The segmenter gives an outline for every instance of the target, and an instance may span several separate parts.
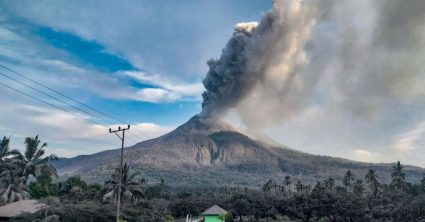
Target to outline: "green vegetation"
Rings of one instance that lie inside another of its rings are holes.
[[[170,221],[184,221],[187,215],[197,218],[206,209],[215,204],[227,210],[228,214],[218,216],[228,222],[235,221],[380,221],[425,221],[425,175],[419,183],[409,183],[403,166],[398,161],[389,173],[391,181],[386,183],[380,179],[374,170],[370,170],[364,175],[357,175],[351,171],[312,183],[306,183],[296,179],[296,183],[289,175],[280,180],[275,178],[264,181],[262,188],[237,186],[172,186],[170,178],[153,181],[146,181],[139,172],[131,169],[126,163],[122,170],[122,221],[145,221],[149,222]],[[88,184],[78,175],[68,178],[64,181],[53,181],[52,177],[56,177],[56,171],[49,163],[55,156],[43,157],[45,145],[37,137],[25,139],[26,148],[24,156],[17,151],[9,151],[9,138],[4,137],[0,144],[1,163],[0,174],[0,204],[4,204],[22,199],[31,198],[38,199],[49,206],[34,214],[23,215],[14,221],[115,221],[116,194],[119,176],[117,168],[104,184]]]
[[[37,177],[35,182],[31,182],[29,186],[29,189],[31,197],[37,199],[44,197],[46,197],[54,193],[54,188],[52,183],[52,179],[50,175],[46,173],[42,173]]]
[[[122,173],[121,196],[127,200],[137,202],[137,197],[142,195],[145,179],[140,177],[140,173],[134,173],[130,174],[129,169],[129,165],[125,164],[122,169]],[[102,201],[104,202],[110,199],[116,200],[116,195],[118,191],[119,185],[119,168],[117,168],[111,179],[105,182],[105,189],[109,191],[102,197]]]
[[[0,199],[2,203],[9,203],[24,199],[30,198],[30,194],[34,197],[43,197],[49,195],[52,189],[51,176],[57,176],[55,168],[51,165],[50,161],[58,159],[54,154],[47,157],[43,157],[45,153],[44,149],[48,145],[45,143],[42,144],[37,135],[35,138],[27,137],[25,140],[25,153],[23,154],[18,150],[16,149],[9,151],[9,146],[10,138],[3,137],[0,143]],[[30,177],[36,178],[36,182],[32,182],[28,187],[27,182]]]
[[[141,192],[136,192],[132,194],[137,198],[137,202],[130,198],[123,200],[122,219],[129,221],[182,221],[189,213],[194,219],[203,211],[212,205],[217,204],[229,211],[229,214],[220,216],[221,220],[226,217],[226,221],[385,221],[420,221],[425,219],[425,175],[422,183],[414,184],[406,182],[405,178],[398,176],[404,171],[400,163],[395,166],[399,173],[392,175],[392,182],[388,184],[380,183],[374,172],[370,170],[365,176],[351,174],[347,172],[345,176],[349,175],[351,183],[347,183],[347,179],[337,182],[332,177],[314,184],[304,184],[299,181],[293,184],[288,176],[283,181],[279,182],[272,179],[265,182],[262,189],[238,187],[175,187],[167,185],[164,180],[149,184],[141,178],[129,181],[137,182]],[[57,194],[59,201],[57,205],[50,205],[48,212],[42,211],[38,214],[22,218],[17,221],[29,221],[55,215],[59,217],[61,221],[114,221],[114,201],[102,203],[103,196],[110,192],[110,185],[111,181],[107,181],[102,189],[65,189]],[[73,177],[62,183],[78,186],[84,186],[79,177]],[[126,175],[133,175],[127,165],[124,171]],[[403,190],[395,184],[402,184]]]
[[[5,137],[3,137],[3,138],[0,142],[0,162],[3,162],[4,158],[8,156],[9,152],[9,148],[10,136],[9,138]]]
[[[85,181],[80,178],[81,177],[77,175],[69,178],[62,184],[61,185],[61,186],[66,193],[72,192],[73,190],[77,190],[79,189],[83,191],[87,191],[88,187],[88,186]]]
[[[43,172],[57,177],[56,169],[50,164],[50,160],[55,160],[59,159],[54,155],[42,158],[45,153],[44,147],[47,147],[47,143],[42,144],[37,135],[35,138],[28,137],[25,139],[25,143],[26,147],[24,155],[18,150],[13,150],[9,152],[10,155],[14,155],[12,159],[15,165],[22,171],[19,173],[22,184],[26,185],[28,180],[29,176],[37,177]]]
[[[373,169],[378,176],[381,183],[390,183],[393,164],[375,164],[351,161],[350,160],[325,156],[312,155],[283,147],[274,147],[260,141],[255,140],[235,131],[212,132],[211,128],[225,129],[225,126],[218,126],[214,123],[206,125],[199,120],[191,120],[166,136],[143,142],[126,150],[126,155],[125,159],[134,172],[139,172],[149,181],[158,181],[162,178],[172,182],[174,186],[223,186],[231,184],[235,186],[260,187],[271,178],[280,182],[284,181],[284,176],[291,176],[293,184],[299,180],[303,183],[310,184],[333,177],[336,181],[341,182],[343,177],[348,170],[354,175],[365,175],[369,169]],[[84,155],[71,158],[62,158],[54,163],[58,170],[77,173],[88,183],[96,182],[101,183],[110,178],[111,174],[120,161],[120,150],[110,150],[90,155]],[[425,169],[413,166],[404,166],[403,170],[407,176],[407,180],[412,183],[417,183],[422,179]],[[187,129],[204,129],[208,131],[203,134],[194,133]]]

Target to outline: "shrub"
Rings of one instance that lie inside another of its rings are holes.
[[[47,197],[49,194],[49,193],[40,183],[36,182],[31,182],[29,186],[30,192],[31,197],[37,199],[39,199],[43,197]]]

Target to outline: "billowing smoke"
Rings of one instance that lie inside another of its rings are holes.
[[[305,103],[301,98],[310,92],[311,86],[315,81],[305,80],[304,72],[305,66],[308,62],[304,51],[304,47],[310,35],[316,16],[314,1],[304,2],[300,0],[283,0],[274,2],[272,10],[264,16],[259,24],[253,22],[237,24],[232,37],[227,44],[218,60],[210,60],[208,64],[210,69],[203,83],[207,90],[203,95],[203,115],[210,116],[221,116],[230,108],[239,107],[250,110],[254,108],[258,111],[260,107],[255,106],[262,104],[262,115],[272,115],[276,114],[285,107],[290,105],[295,109]],[[254,120],[259,118],[250,118],[251,112],[241,112],[246,120]]]
[[[224,49],[220,58],[208,62],[209,70],[203,82],[205,87],[202,116],[223,116],[233,108],[246,126],[261,126],[301,114],[313,106],[317,110],[342,119],[347,118],[352,122],[357,120],[372,123],[369,119],[374,118],[377,129],[388,121],[386,117],[391,116],[414,115],[419,122],[423,117],[411,110],[422,106],[425,99],[425,8],[425,0],[383,0],[369,1],[347,0],[275,0],[271,11],[264,16],[259,23],[243,23],[236,25],[233,35]]]
[[[246,67],[248,57],[245,55],[248,42],[257,26],[257,23],[253,22],[251,23],[241,23],[236,26],[233,36],[223,50],[223,54],[219,60],[211,60],[207,63],[210,69],[206,77],[203,82],[204,86],[208,91],[203,92],[203,101],[202,105],[203,109],[203,114],[207,116],[218,115],[225,111],[230,107],[235,106],[235,104],[247,94],[258,79],[258,76],[248,75]]]

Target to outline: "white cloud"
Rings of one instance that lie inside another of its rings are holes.
[[[119,73],[125,75],[140,81],[142,83],[148,84],[160,87],[161,88],[146,88],[138,91],[136,95],[136,99],[139,99],[152,102],[166,102],[175,101],[186,97],[195,99],[199,101],[202,93],[204,90],[202,83],[188,84],[181,84],[173,82],[167,78],[163,76],[157,75],[149,75],[144,72],[136,71],[124,71]]]
[[[88,153],[84,150],[73,150],[65,148],[57,148],[48,146],[46,149],[46,155],[50,155],[53,154],[59,157],[67,157],[65,158],[75,157],[75,156],[87,154]]]
[[[420,166],[425,167],[423,160],[425,157],[424,151],[425,143],[425,121],[418,124],[410,124],[414,127],[408,127],[408,129],[394,135],[388,135],[387,141],[389,142],[380,144],[380,148],[369,153],[372,155],[364,154],[366,160],[383,162],[393,162],[400,161],[405,164],[416,165]]]
[[[189,96],[196,97],[200,96],[205,89],[202,83],[187,84],[181,84],[174,82],[173,82],[164,76],[158,75],[149,75],[143,72],[133,71],[126,71],[121,73],[136,79],[144,83],[152,84],[177,93],[182,95],[183,96]]]
[[[419,148],[425,147],[425,121],[412,129],[409,130],[396,136],[391,146],[391,148],[395,150],[395,151],[406,152],[415,150]]]
[[[73,72],[84,73],[88,71],[84,69],[68,63],[67,62],[55,59],[48,59],[41,62],[44,64],[50,67],[55,67],[61,70]]]
[[[109,128],[116,128],[120,125],[101,125],[90,122],[89,118],[80,114],[81,117],[77,117],[71,114],[57,110],[31,105],[21,105],[10,102],[14,107],[14,111],[12,115],[9,111],[0,110],[0,125],[10,126],[4,128],[0,128],[0,135],[12,135],[12,148],[24,149],[23,142],[25,137],[30,136],[35,136],[35,132],[40,135],[40,139],[48,144],[47,152],[67,157],[84,154],[89,154],[108,149],[116,148],[120,146],[119,140],[115,136],[109,133]],[[142,141],[160,136],[172,130],[175,127],[167,126],[162,126],[151,123],[134,123],[126,135],[126,146],[130,146]],[[13,122],[7,122],[7,119],[12,116],[21,116],[21,118],[10,120]]]
[[[368,162],[373,161],[373,155],[370,151],[363,149],[358,149],[354,150],[354,159],[360,161],[364,162]]]
[[[2,39],[2,41],[14,42],[18,41],[22,41],[23,39],[22,37],[16,34],[12,31],[4,27],[0,27],[0,39]]]
[[[132,100],[158,103],[173,102],[180,100],[199,100],[204,87],[199,83],[194,84],[178,83],[163,76],[155,75],[151,75],[140,72],[128,72],[104,73],[82,64],[73,61],[66,51],[51,46],[39,40],[33,36],[23,36],[12,29],[4,27],[0,27],[0,35],[3,39],[0,43],[0,54],[8,60],[2,61],[2,64],[10,67],[54,89],[68,90],[77,95],[86,92],[91,91],[102,97],[111,99],[122,100]],[[134,87],[127,81],[125,77],[129,77],[141,82],[153,85],[156,88],[149,88],[141,89]],[[7,72],[2,69],[1,72]]]
[[[425,97],[424,55],[423,0],[411,1],[402,7],[393,7],[406,1],[396,1],[384,7],[387,1],[353,1],[332,1],[324,11],[325,17],[323,22],[319,21],[312,34],[313,40],[308,44],[307,55],[312,75],[322,77],[314,90],[314,97],[305,109],[276,126],[263,130],[268,135],[282,143],[310,153],[337,156],[375,162],[401,160],[406,163],[424,166],[423,143],[424,134],[423,127]],[[149,72],[100,73],[84,66],[75,65],[75,61],[70,61],[67,53],[44,44],[27,36],[23,37],[7,27],[0,27],[0,54],[21,65],[17,69],[52,87],[67,90],[75,94],[84,89],[107,98],[157,102],[169,102],[188,99],[198,99],[203,89],[202,85],[175,81],[185,75],[198,78],[204,73],[199,71],[206,68],[205,61],[220,50],[231,33],[231,28],[235,23],[229,25],[227,30],[221,30],[199,19],[199,27],[193,35],[177,31],[185,29],[184,23],[189,23],[199,17],[189,13],[182,19],[174,7],[166,8],[161,21],[157,17],[157,11],[138,2],[121,4],[111,1],[100,5],[96,3],[79,4],[75,2],[43,1],[24,1],[17,4],[12,0],[1,4],[17,17],[24,17],[35,23],[72,33],[80,37],[101,43],[110,52],[116,53],[131,61],[135,66],[149,68]],[[17,96],[0,89],[2,104],[9,104],[0,108],[0,132],[7,135],[12,134],[17,146],[22,146],[22,137],[37,131],[47,142],[51,141],[51,148],[67,150],[71,153],[88,153],[119,146],[118,140],[106,132],[106,127],[98,127],[83,119],[45,110],[38,111],[22,108],[11,102]],[[171,127],[139,125],[141,132],[149,132],[145,138],[150,138],[168,131]],[[129,77],[153,86],[146,89],[139,89],[123,84],[121,76]],[[160,26],[163,21],[172,21],[173,28]],[[422,124],[400,133],[415,122]],[[397,10],[402,8],[409,12],[399,16]],[[189,72],[184,74],[180,66],[185,66]],[[219,19],[228,20],[212,16],[214,24]],[[210,14],[191,10],[198,15]],[[220,4],[213,3],[212,7],[220,8]],[[4,15],[0,15],[0,20],[5,22]],[[263,113],[258,113],[259,117],[264,118]],[[169,72],[175,68],[180,71]]]
[[[178,79],[183,76],[200,80],[200,69],[202,73],[207,69],[206,60],[214,56],[211,52],[218,53],[226,39],[237,19],[236,12],[240,12],[241,7],[235,3],[229,2],[225,6],[211,2],[202,2],[195,4],[182,1],[175,2],[171,5],[165,5],[150,1],[127,1],[125,5],[114,1],[105,1],[101,4],[83,1],[61,2],[46,0],[35,3],[31,1],[22,1],[19,6],[12,1],[2,1],[3,10],[19,18],[23,18],[40,25],[54,28],[56,30],[72,33],[86,40],[93,40],[105,46],[107,51],[121,56],[130,61],[134,65],[140,68],[147,68],[152,71],[162,73],[173,79]],[[206,9],[211,13],[203,13]]]
[[[177,95],[172,92],[163,89],[157,88],[145,88],[138,91],[137,92],[133,98],[143,101],[154,102],[167,102],[174,101],[179,98],[178,95]]]

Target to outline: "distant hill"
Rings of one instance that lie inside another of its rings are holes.
[[[376,164],[357,162],[345,159],[325,156],[312,155],[284,147],[252,139],[225,124],[208,120],[198,116],[193,116],[190,120],[173,131],[160,137],[142,142],[125,149],[125,161],[129,163],[132,169],[141,172],[150,181],[156,181],[162,178],[170,185],[227,185],[260,186],[269,179],[273,179],[280,183],[287,174],[292,177],[293,181],[298,180],[310,183],[333,176],[339,182],[346,171],[350,170],[358,177],[363,179],[368,169],[376,170],[381,182],[389,182],[392,164]],[[83,155],[68,159],[63,158],[55,164],[60,174],[65,176],[79,174],[89,181],[101,181],[109,177],[119,162],[119,149],[105,151],[90,155]],[[424,176],[425,169],[412,166],[404,166],[409,181],[417,182]]]

